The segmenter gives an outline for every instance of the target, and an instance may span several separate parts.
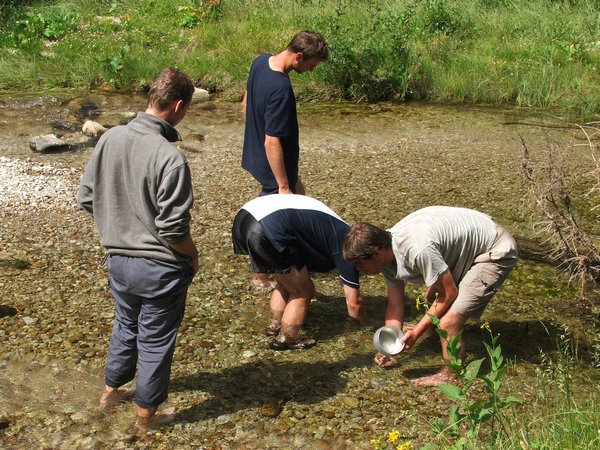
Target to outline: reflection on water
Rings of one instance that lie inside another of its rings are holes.
[[[107,448],[116,442],[128,441],[134,436],[133,421],[135,410],[131,403],[120,405],[108,413],[100,409],[98,401],[103,385],[103,378],[97,374],[76,370],[57,361],[44,364],[22,361],[1,361],[0,366],[0,419],[4,424],[2,440],[5,446],[0,448],[37,448],[66,449]]]
[[[432,409],[431,398],[439,392],[414,387],[409,380],[423,371],[440,369],[440,345],[435,332],[423,337],[412,351],[403,351],[395,368],[385,371],[373,365],[373,329],[345,330],[346,310],[339,281],[332,275],[316,277],[317,290],[328,300],[311,303],[306,330],[319,341],[311,351],[273,353],[260,333],[268,319],[268,291],[258,291],[251,285],[246,260],[231,254],[230,227],[236,209],[257,193],[257,185],[240,167],[243,127],[239,105],[214,102],[194,106],[178,128],[185,139],[180,146],[190,162],[196,199],[192,229],[202,253],[201,271],[190,288],[187,308],[175,355],[170,403],[183,413],[172,426],[141,436],[133,429],[134,405],[129,401],[107,415],[97,405],[103,385],[102,369],[112,321],[112,303],[106,288],[106,270],[97,266],[103,255],[92,222],[75,208],[20,210],[0,202],[0,302],[10,314],[0,316],[0,353],[12,353],[0,363],[0,449],[207,448],[277,448],[368,449],[370,439],[396,427],[413,441],[428,440],[429,420],[447,414],[446,403]],[[544,154],[547,130],[557,140],[570,140],[570,130],[552,127],[559,121],[546,115],[482,107],[457,107],[412,104],[392,105],[299,105],[302,156],[301,173],[310,195],[322,200],[349,222],[366,220],[389,227],[410,211],[432,203],[472,207],[490,213],[512,233],[531,238],[530,215],[520,177],[521,134],[526,138],[533,156]],[[583,349],[594,330],[593,315],[576,303],[577,290],[562,273],[539,259],[522,259],[482,317],[499,336],[505,354],[517,364],[506,384],[519,393],[524,385],[533,385],[540,349],[551,353],[562,326],[567,324]],[[118,123],[120,114],[143,110],[144,101],[141,97],[88,94],[80,98],[59,95],[28,98],[0,97],[0,155],[69,169],[55,172],[57,177],[67,176],[74,187],[94,145],[92,139],[68,152],[44,155],[32,152],[27,145],[31,136],[56,132],[72,138],[92,111],[95,119]],[[385,285],[381,277],[360,277],[370,316],[382,321],[385,309]],[[465,334],[470,359],[485,357],[486,333],[471,323]],[[422,287],[408,288],[407,320],[415,323],[424,313],[415,309],[414,299],[422,293]],[[260,416],[271,404],[282,408],[276,417]],[[584,154],[571,162],[587,167]],[[593,375],[588,364],[580,372]],[[29,182],[30,189],[39,189],[39,183]],[[586,390],[587,384],[578,382],[577,389]]]

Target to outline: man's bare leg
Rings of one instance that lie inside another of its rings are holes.
[[[270,323],[265,329],[265,335],[270,336],[277,336],[281,329],[281,320],[287,303],[286,301],[288,294],[284,287],[279,283],[275,283],[275,285],[271,295],[270,306]]]
[[[304,267],[298,271],[294,268],[287,274],[278,275],[276,289],[281,295],[281,299],[286,303],[281,318],[281,330],[276,340],[281,343],[293,341],[297,340],[299,332],[306,319],[310,302],[315,292],[314,284],[310,278],[307,268]],[[315,345],[313,340],[309,345]]]
[[[278,286],[282,286],[282,292],[287,293],[286,304],[281,318],[282,326],[282,332],[288,333],[285,337],[296,338],[300,327],[305,323],[310,302],[316,290],[305,265],[302,269],[298,270],[294,268],[287,274],[277,276]]]
[[[283,314],[287,305],[287,300],[289,297],[289,293],[281,283],[276,283],[275,287],[272,293],[270,303],[270,314],[271,324],[276,324],[280,326]]]
[[[448,339],[459,334],[463,328],[466,321],[467,317],[455,311],[450,310],[440,319],[440,328],[448,331]],[[425,386],[436,386],[442,383],[452,382],[456,378],[454,373],[449,367],[444,367],[441,371],[435,374],[421,377],[411,380],[414,384]],[[447,351],[447,347],[448,343],[446,339],[440,338],[442,349],[442,357],[447,364],[451,361]],[[466,354],[464,341],[461,337],[461,351],[460,358],[463,362]]]

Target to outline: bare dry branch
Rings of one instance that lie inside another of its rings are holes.
[[[524,181],[527,186],[532,209],[537,219],[533,221],[536,233],[550,249],[547,257],[569,272],[572,279],[578,278],[580,286],[580,297],[584,299],[587,282],[600,282],[600,251],[593,233],[582,226],[574,207],[572,187],[576,179],[575,175],[568,173],[564,159],[557,144],[548,137],[548,154],[545,164],[534,164],[524,139],[521,137],[523,152],[523,161],[522,165]],[[600,137],[600,122],[594,122],[579,126],[586,144],[571,144],[566,150],[584,146],[590,151],[594,167],[589,173],[585,174],[583,182],[591,186],[582,195],[589,197],[600,194],[600,162],[596,154]]]

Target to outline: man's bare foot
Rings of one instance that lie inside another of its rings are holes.
[[[396,365],[396,360],[392,357],[381,353],[377,353],[374,359],[375,363],[379,366],[383,368],[388,368],[392,367]]]
[[[160,413],[153,413],[148,416],[137,414],[135,423],[136,427],[143,431],[150,429],[157,428],[163,425],[167,424],[171,422],[175,419],[176,415],[176,411],[174,407],[169,407],[164,410]]]
[[[455,377],[448,373],[444,371],[435,374],[421,377],[417,378],[411,380],[414,384],[422,386],[436,386],[440,384],[453,382],[455,379]]]
[[[105,390],[100,399],[100,404],[102,408],[111,408],[120,402],[135,397],[135,388],[124,389],[116,388],[105,387]]]

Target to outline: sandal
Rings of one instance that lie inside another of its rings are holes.
[[[279,333],[282,325],[278,324],[270,323],[264,330],[264,335],[269,337],[273,336],[277,336]]]
[[[297,339],[286,339],[282,341],[275,339],[269,344],[269,347],[274,350],[283,351],[281,350],[302,349],[307,349],[313,347],[317,342],[313,339]]]

